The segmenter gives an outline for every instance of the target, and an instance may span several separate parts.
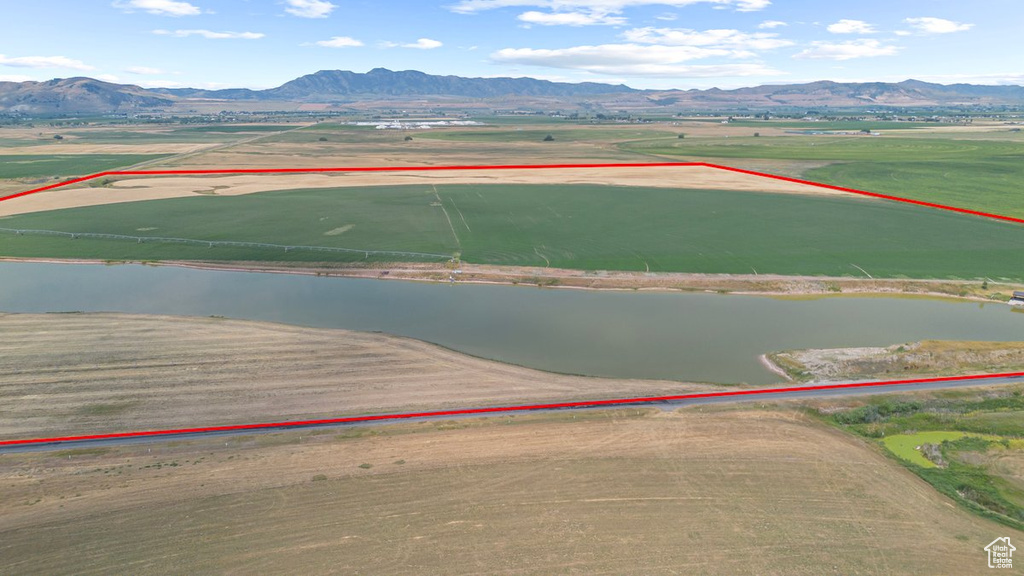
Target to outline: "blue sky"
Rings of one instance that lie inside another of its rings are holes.
[[[0,80],[38,80],[82,75],[145,86],[243,87],[266,88],[321,69],[345,69],[363,72],[375,67],[469,76],[530,76],[555,80],[622,83],[641,88],[730,87],[827,79],[841,81],[896,81],[911,78],[947,83],[958,82],[1024,84],[1024,1],[1018,0],[429,0],[42,0],[31,2],[3,1],[2,12],[6,24],[0,43]]]

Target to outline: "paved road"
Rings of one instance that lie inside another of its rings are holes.
[[[712,404],[768,402],[841,396],[868,395],[979,386],[988,386],[1024,383],[1024,373],[1005,376],[982,376],[930,379],[906,383],[870,382],[845,383],[825,383],[806,388],[727,391],[718,396],[676,397],[669,399],[614,399],[601,401],[570,403],[566,405],[550,405],[470,408],[438,413],[391,414],[335,419],[330,421],[290,422],[253,425],[258,427],[225,427],[221,429],[195,429],[176,431],[132,432],[133,436],[69,439],[21,444],[0,445],[0,454],[49,451],[73,448],[91,448],[178,441],[189,439],[214,438],[272,433],[293,430],[382,425],[399,421],[418,422],[433,420],[447,420],[523,412],[552,412],[570,410],[588,410],[629,406],[655,406],[667,410],[685,406]]]

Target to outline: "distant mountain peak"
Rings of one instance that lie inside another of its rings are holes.
[[[29,114],[102,113],[167,108],[188,99],[212,99],[228,101],[282,101],[320,103],[341,103],[359,101],[435,100],[449,102],[456,99],[500,102],[503,107],[510,102],[530,102],[533,107],[608,109],[663,112],[669,110],[813,108],[817,107],[995,105],[1024,106],[1024,86],[988,86],[965,84],[943,85],[910,79],[897,83],[871,82],[845,83],[823,80],[801,84],[759,86],[739,89],[637,90],[621,84],[555,82],[525,77],[472,78],[450,75],[435,75],[413,70],[395,71],[378,66],[364,73],[341,70],[320,70],[267,90],[235,89],[216,90],[159,88],[147,90],[137,86],[115,84],[83,76],[39,82],[0,82],[0,112],[21,112]]]

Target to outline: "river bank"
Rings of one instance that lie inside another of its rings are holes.
[[[0,258],[0,262],[23,262],[73,264],[138,264],[208,270],[253,272],[328,277],[366,278],[441,283],[462,283],[512,285],[592,290],[696,292],[800,298],[847,296],[866,296],[946,298],[984,302],[1007,302],[1015,290],[1024,290],[1024,285],[983,280],[903,279],[797,276],[754,274],[748,275],[593,271],[547,268],[445,263],[415,263],[367,264],[174,261],[115,261],[76,259],[9,258]]]

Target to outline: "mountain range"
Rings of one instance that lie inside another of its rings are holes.
[[[395,71],[379,68],[364,73],[336,70],[325,70],[306,75],[267,90],[236,89],[208,90],[188,88],[144,88],[81,77],[40,82],[0,82],[0,112],[45,115],[136,112],[180,109],[200,102],[230,104],[265,104],[270,109],[282,109],[271,104],[284,102],[344,105],[356,103],[417,101],[453,104],[487,102],[496,107],[512,104],[552,108],[624,109],[637,110],[768,109],[777,108],[898,106],[903,107],[982,105],[1024,106],[1024,87],[962,84],[944,85],[912,80],[895,83],[840,83],[828,81],[786,85],[766,85],[740,89],[640,90],[617,84],[555,82],[530,78],[473,78],[433,75],[417,71]]]

